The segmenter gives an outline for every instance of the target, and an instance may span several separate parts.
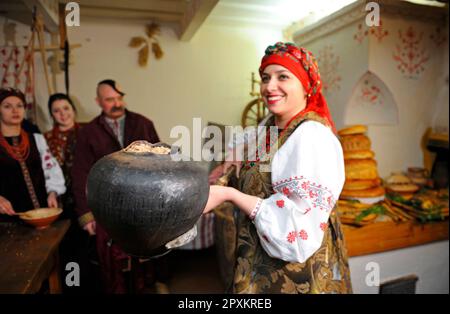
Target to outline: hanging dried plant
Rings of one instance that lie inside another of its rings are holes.
[[[143,37],[134,37],[130,40],[129,47],[131,47],[136,48],[141,46],[142,44],[146,43],[146,39]]]
[[[162,58],[164,54],[160,45],[156,37],[156,36],[160,34],[160,27],[155,22],[146,26],[146,30],[145,31],[148,39],[140,36],[132,37],[129,43],[129,47],[136,48],[140,48],[138,52],[138,63],[141,67],[145,67],[148,63],[149,57],[149,47],[151,43],[151,49],[154,56],[157,60]]]
[[[155,23],[153,23],[146,26],[146,33],[149,38],[151,38],[155,37],[155,36],[160,34],[160,26]]]
[[[143,67],[147,65],[149,57],[149,47],[146,43],[139,51],[139,53],[138,62],[141,67]]]
[[[159,44],[160,43],[154,42],[152,44],[152,51],[156,59],[160,59],[162,58],[164,53],[163,52]]]

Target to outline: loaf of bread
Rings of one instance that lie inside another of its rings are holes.
[[[365,198],[383,196],[385,193],[385,189],[380,186],[372,188],[363,190],[349,190],[343,189],[341,193],[340,197],[344,199],[353,198]]]
[[[359,134],[363,134],[367,132],[367,127],[364,125],[355,125],[353,126],[352,126],[339,130],[338,133],[339,136],[350,135]]]
[[[360,151],[369,150],[370,152],[371,147],[371,143],[370,139],[366,136],[361,134],[356,134],[358,135],[350,135],[342,136],[340,139],[344,152]]]
[[[343,189],[350,190],[363,190],[373,188],[381,185],[381,179],[379,178],[375,178],[377,179],[370,180],[350,179],[348,179],[345,181]]]
[[[353,159],[373,159],[375,155],[376,154],[372,151],[370,150],[356,150],[354,151],[344,151],[344,160]]]
[[[352,159],[345,162],[345,174],[347,180],[374,180],[379,178],[376,161],[372,159]]]

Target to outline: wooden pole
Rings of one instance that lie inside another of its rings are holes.
[[[49,95],[53,94],[52,87],[50,83],[46,61],[47,60],[46,55],[45,49],[44,36],[43,29],[44,29],[42,17],[39,13],[36,17],[36,27],[38,38],[40,50],[42,58],[43,67]]]

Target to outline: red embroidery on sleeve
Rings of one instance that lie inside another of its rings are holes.
[[[325,232],[328,226],[328,224],[326,223],[320,223],[320,229]]]
[[[282,193],[287,196],[289,196],[291,193],[292,192],[288,189],[290,188],[285,187],[282,189]]]
[[[290,243],[293,243],[295,241],[296,237],[296,233],[295,231],[291,231],[291,233],[290,231],[287,237],[287,241]]]
[[[277,202],[276,200],[276,204],[279,208],[283,208],[284,206],[284,200],[278,200]]]
[[[305,230],[301,230],[298,234],[298,235],[302,240],[306,240],[308,239],[308,235],[306,231]]]

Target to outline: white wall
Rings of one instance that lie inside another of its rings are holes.
[[[180,42],[171,28],[163,27],[159,40],[165,56],[157,61],[151,54],[148,67],[142,68],[137,64],[138,49],[128,47],[129,40],[134,36],[145,35],[145,25],[107,20],[97,21],[82,17],[80,27],[68,27],[68,35],[71,44],[82,44],[81,48],[72,49],[73,64],[70,68],[70,93],[76,101],[79,113],[79,121],[88,121],[101,112],[95,102],[95,90],[97,82],[106,78],[116,79],[127,94],[125,98],[129,109],[141,113],[153,120],[162,140],[172,144],[175,140],[169,138],[171,128],[176,125],[185,125],[192,129],[192,117],[201,117],[204,123],[211,121],[224,124],[240,124],[241,114],[245,106],[252,98],[249,94],[251,86],[251,71],[257,73],[260,60],[263,55],[265,47],[281,39],[281,31],[271,29],[227,27],[213,25],[206,22],[190,42]],[[42,112],[38,118],[39,125],[44,131],[50,127],[46,106],[48,97],[42,69],[37,68],[37,92],[38,102]],[[29,27],[19,24],[17,37],[23,45],[27,41],[22,37],[29,34]],[[58,75],[58,91],[65,92],[63,75]],[[40,56],[36,53],[36,64],[40,65]],[[0,17],[0,25],[4,22]]]
[[[369,129],[369,135],[372,140],[373,149],[377,154],[378,164],[384,175],[388,175],[390,171],[404,170],[413,166],[423,167],[423,154],[420,148],[421,140],[427,128],[436,126],[436,122],[446,126],[448,133],[448,118],[432,119],[439,112],[445,112],[445,106],[448,113],[448,93],[445,101],[445,95],[441,94],[441,100],[437,97],[440,91],[448,90],[448,85],[445,81],[446,71],[448,76],[448,69],[442,66],[445,58],[445,51],[446,43],[439,48],[428,38],[437,26],[436,24],[397,17],[386,16],[383,20],[383,27],[389,31],[390,35],[384,38],[383,43],[379,44],[373,37],[370,42],[370,49],[369,66],[370,70],[379,76],[390,89],[393,94],[398,107],[399,121],[397,125],[390,126],[372,125]],[[393,59],[393,53],[400,42],[398,35],[400,29],[404,36],[406,31],[411,25],[416,33],[422,33],[422,44],[418,49],[425,49],[425,54],[430,58],[425,64],[425,70],[418,76],[411,78],[407,77],[397,70],[397,64]]]
[[[394,171],[405,171],[409,167],[423,167],[423,154],[421,150],[421,141],[426,129],[432,127],[448,132],[448,43],[448,29],[446,42],[438,49],[430,37],[437,27],[444,28],[435,21],[426,22],[400,15],[382,15],[382,27],[390,33],[380,41],[372,35],[367,36],[359,43],[353,38],[358,32],[358,25],[363,25],[363,31],[369,30],[365,25],[364,16],[346,24],[340,28],[336,26],[340,20],[349,19],[355,11],[344,11],[345,15],[338,17],[330,17],[324,25],[310,26],[308,30],[300,31],[294,36],[297,42],[310,49],[318,58],[326,46],[332,46],[335,60],[339,57],[339,63],[333,72],[334,76],[341,76],[339,87],[327,92],[326,97],[338,130],[346,125],[344,115],[354,88],[361,76],[368,70],[376,74],[386,85],[392,93],[398,109],[398,123],[394,125],[368,124],[368,131],[380,175],[384,178]],[[396,47],[400,44],[399,29],[405,36],[406,31],[411,25],[416,33],[422,33],[422,41],[417,50],[424,49],[429,59],[425,64],[425,70],[415,78],[407,78],[399,71],[393,57]],[[319,32],[321,28],[331,30],[321,37],[307,36]],[[319,65],[323,79],[326,83],[326,69],[319,59]],[[366,117],[362,116],[357,124],[365,124]],[[307,37],[306,41],[300,42],[303,37]]]
[[[351,274],[351,279],[354,293],[375,294],[379,292],[379,286],[368,286],[366,283],[366,277],[371,278],[372,267],[366,270],[368,263],[374,262],[379,265],[380,275],[380,283],[405,276],[415,274],[418,278],[416,289],[416,293],[421,294],[425,294],[436,293],[440,294],[449,293],[449,241],[442,241],[396,250],[349,258],[349,263]]]

